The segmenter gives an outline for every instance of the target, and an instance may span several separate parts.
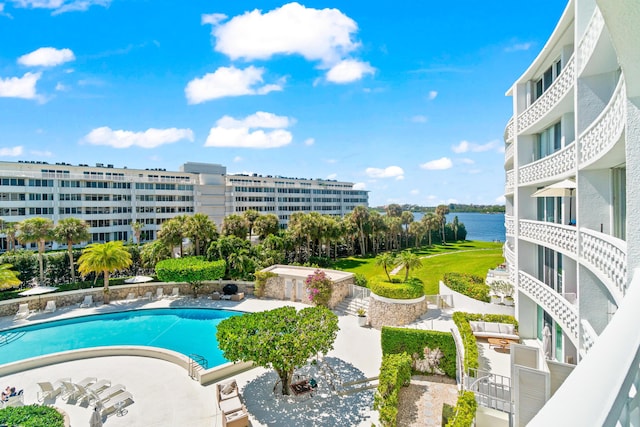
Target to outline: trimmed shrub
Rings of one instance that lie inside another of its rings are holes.
[[[471,427],[476,414],[477,404],[474,393],[470,391],[466,391],[459,395],[456,406],[454,408],[453,412],[454,414],[452,419],[451,417],[445,427]]]
[[[384,427],[396,427],[398,408],[398,396],[400,388],[409,384],[411,377],[411,356],[405,353],[393,354],[383,355],[379,378],[379,384],[374,399],[374,407],[379,413],[379,418],[380,424]]]
[[[328,307],[329,300],[330,300],[333,288],[333,281],[328,277],[324,271],[317,269],[314,273],[308,276],[305,280],[306,289],[310,300],[317,306],[321,306]]]
[[[413,299],[418,298],[424,295],[424,289],[422,283],[418,281],[418,282],[409,280],[405,283],[372,282],[371,282],[369,286],[372,292],[379,296],[394,299]]]
[[[197,297],[197,292],[204,281],[209,281],[221,279],[224,275],[226,266],[225,260],[211,261],[205,261],[203,257],[186,257],[182,258],[168,259],[159,262],[155,268],[158,279],[164,282],[186,282],[190,284],[195,297]]]
[[[467,372],[470,369],[475,369],[479,368],[477,341],[470,326],[469,321],[481,321],[514,324],[518,329],[518,322],[513,316],[496,314],[484,314],[460,312],[454,312],[453,316],[453,320],[459,330],[465,350],[465,354],[464,367]]]
[[[490,302],[490,295],[489,297],[490,288],[482,277],[464,273],[446,273],[443,278],[443,282],[452,290],[474,299],[484,302]]]
[[[366,288],[368,284],[368,282],[367,278],[364,274],[360,273],[356,273],[354,279],[355,285]]]
[[[417,354],[424,358],[423,352],[425,347],[433,350],[439,348],[443,355],[440,361],[439,367],[449,378],[456,378],[456,349],[454,340],[452,334],[446,332],[401,328],[385,327],[382,328],[381,337],[382,354],[391,354],[406,353],[410,355]]]
[[[10,407],[0,410],[0,425],[27,427],[40,427],[44,426],[51,427],[64,427],[64,417],[55,408],[47,406],[35,405],[28,405],[19,407]]]

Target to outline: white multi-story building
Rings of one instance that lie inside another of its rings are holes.
[[[525,350],[516,348],[512,355],[512,401],[515,407],[514,425],[559,426],[615,426],[640,425],[640,412],[638,396],[640,352],[640,273],[636,272],[640,260],[640,196],[640,0],[570,0],[553,33],[538,56],[507,93],[513,100],[513,116],[505,129],[506,209],[506,243],[504,248],[511,279],[517,288],[516,311],[521,338],[539,341],[543,360],[528,357]],[[550,337],[544,338],[545,325],[551,331]]]
[[[36,216],[48,218],[56,222],[62,218],[73,217],[83,219],[89,224],[93,242],[133,239],[131,223],[135,221],[143,223],[142,240],[153,240],[164,221],[182,214],[205,213],[220,227],[225,216],[251,209],[264,213],[273,213],[279,216],[282,226],[286,226],[289,214],[296,211],[312,212],[341,216],[353,210],[355,205],[368,205],[368,192],[353,189],[353,184],[328,180],[312,180],[234,175],[227,175],[225,166],[216,164],[188,162],[181,166],[179,173],[160,169],[139,169],[117,168],[110,164],[74,165],[63,163],[49,164],[45,162],[20,161],[16,162],[0,162],[0,219],[6,222],[17,222]],[[7,248],[6,237],[0,233],[0,251]],[[331,191],[331,203],[325,199],[323,191]],[[305,200],[295,201],[294,196]]]

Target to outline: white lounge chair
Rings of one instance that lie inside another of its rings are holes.
[[[156,293],[156,299],[160,299],[164,297],[163,290],[163,288],[157,288]]]
[[[16,394],[8,398],[8,400],[4,401],[0,401],[0,408],[3,408],[17,406],[23,406],[24,404],[24,397],[23,390],[19,390]]]
[[[37,383],[41,390],[37,392],[37,401],[42,402],[46,399],[53,399],[64,390],[63,381],[71,381],[67,378],[65,379],[60,379],[53,383],[49,382],[41,382]]]
[[[103,406],[102,415],[108,415],[108,413],[116,411],[120,411],[123,407],[129,405],[127,404],[133,403],[133,397],[130,392],[124,391],[114,396]]]
[[[136,300],[136,297],[134,293],[133,292],[129,292],[125,300],[126,303],[128,303],[132,302]]]
[[[88,308],[93,306],[93,300],[92,295],[86,295],[84,298],[83,302],[80,304],[80,308]]]
[[[179,289],[178,287],[174,287],[172,291],[171,298],[175,298],[179,297]]]
[[[77,383],[71,383],[73,390],[68,396],[68,400],[72,400],[79,401],[92,398],[92,393],[86,388],[98,380],[94,377],[87,377],[81,381]],[[66,389],[69,389],[68,382],[64,382],[66,386]]]
[[[98,393],[105,389],[109,388],[111,385],[111,381],[103,379],[104,380],[99,380],[99,381],[86,387],[87,391],[97,394]]]
[[[29,316],[30,312],[28,303],[23,303],[25,304],[19,304],[19,308],[17,312],[14,317],[14,320],[23,319]]]
[[[56,310],[56,304],[55,300],[48,300],[46,306],[44,310],[45,313],[54,313]]]
[[[109,399],[118,394],[122,392],[126,391],[126,387],[121,384],[116,384],[106,389],[99,391],[95,393],[97,397],[96,402],[99,404],[104,405]]]
[[[152,298],[152,293],[151,291],[147,291],[144,296],[143,298],[150,301]]]

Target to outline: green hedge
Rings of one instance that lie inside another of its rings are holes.
[[[211,261],[207,261],[202,257],[184,257],[182,258],[175,258],[163,260],[156,264],[155,269],[158,279],[164,282],[186,282],[190,284],[195,298],[199,289],[204,281],[209,281],[221,279],[225,275],[226,264],[224,260]]]
[[[479,276],[465,273],[444,273],[443,282],[452,290],[459,293],[474,299],[485,302],[490,302],[490,298],[489,294],[490,290],[489,286],[485,284],[485,279]]]
[[[399,284],[384,282],[371,282],[369,286],[372,292],[379,296],[394,299],[413,299],[418,298],[424,295],[424,289],[422,283],[416,282],[399,283]]]
[[[393,354],[383,355],[379,378],[379,384],[374,399],[374,407],[379,413],[379,420],[382,427],[395,427],[397,422],[398,404],[398,396],[400,388],[409,384],[411,377],[411,356],[405,353]]]
[[[450,419],[446,425],[446,427],[471,427],[476,414],[477,404],[474,393],[470,391],[464,391],[458,398],[457,403],[453,411],[454,415],[452,419]]]
[[[0,410],[0,425],[27,427],[64,427],[64,419],[62,415],[52,407],[36,405],[30,405],[18,407],[10,407]]]
[[[423,351],[425,347],[432,349],[439,348],[444,355],[440,361],[440,367],[449,378],[456,378],[456,349],[454,340],[451,333],[435,331],[400,328],[386,327],[382,327],[381,338],[382,354],[396,354],[405,352],[410,355],[417,354],[423,357]]]
[[[453,316],[453,320],[459,330],[465,350],[465,354],[464,367],[467,372],[470,369],[476,369],[479,367],[477,341],[470,326],[469,321],[481,321],[514,324],[518,329],[518,322],[513,316],[496,314],[484,314],[460,312],[454,312]]]

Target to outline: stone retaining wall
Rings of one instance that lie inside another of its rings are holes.
[[[380,329],[384,326],[404,326],[414,321],[427,312],[428,307],[428,303],[424,296],[416,299],[407,300],[391,299],[382,297],[372,293],[369,300],[368,316],[370,324],[373,328]]]

